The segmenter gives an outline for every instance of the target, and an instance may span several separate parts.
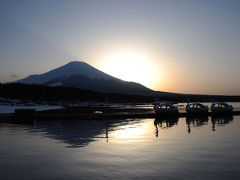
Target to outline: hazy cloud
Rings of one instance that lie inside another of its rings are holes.
[[[10,76],[10,78],[15,79],[19,77],[14,73],[13,72]]]

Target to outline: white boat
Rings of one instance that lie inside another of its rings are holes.
[[[230,105],[224,102],[213,102],[211,106],[211,111],[214,113],[230,113],[234,110],[233,109],[232,105]]]
[[[162,103],[160,104],[157,99],[154,103],[154,110],[157,115],[175,115],[179,113],[178,108],[175,104],[177,103]]]
[[[207,113],[208,111],[208,106],[202,104],[198,102],[190,103],[189,101],[188,104],[186,106],[186,112],[192,114],[198,114]]]

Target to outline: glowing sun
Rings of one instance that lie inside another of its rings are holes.
[[[143,85],[149,87],[150,89],[153,85],[155,70],[154,64],[153,63],[150,58],[148,58],[145,56],[139,53],[129,52],[116,52],[118,53],[114,53],[106,58],[102,61],[101,68],[104,72],[109,74],[117,78],[127,81],[132,81],[143,84]]]

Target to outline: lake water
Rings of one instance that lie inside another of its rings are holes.
[[[89,121],[34,121],[27,124],[5,123],[0,123],[0,179],[99,179],[200,179],[240,179],[240,116],[228,117],[204,117],[195,119],[183,118],[167,120],[144,119],[140,119]]]

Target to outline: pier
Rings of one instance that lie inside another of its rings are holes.
[[[173,117],[177,118],[193,116],[195,117],[202,116],[209,116],[216,115],[220,116],[226,114],[218,114],[210,112],[202,114],[190,114],[186,112],[179,112],[178,114],[170,115],[172,114],[164,115],[165,114],[160,115],[156,115],[152,109],[148,108],[149,109],[139,108],[106,108],[100,107],[102,108],[93,107],[95,108],[83,107],[85,108],[62,109],[49,110],[41,111],[34,111],[34,109],[20,109],[15,111],[15,113],[4,114],[0,114],[0,120],[9,120],[26,121],[30,119],[43,120],[68,120],[66,119],[73,120],[93,120],[110,119],[114,119],[137,118],[157,118],[155,117],[164,118],[169,118]],[[228,113],[228,115],[240,115],[240,111],[232,111],[234,112]]]

